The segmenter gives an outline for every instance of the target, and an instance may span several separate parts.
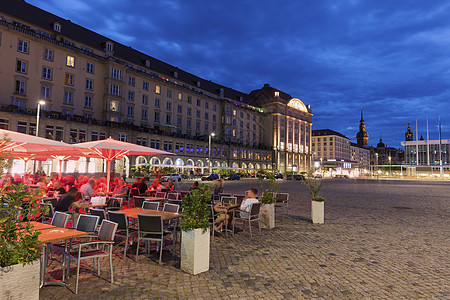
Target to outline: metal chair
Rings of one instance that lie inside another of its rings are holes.
[[[68,225],[67,224],[69,218],[69,214],[60,212],[55,212],[52,219],[51,224],[52,225],[57,227],[64,228]]]
[[[210,214],[209,221],[211,226],[212,238],[214,241],[214,232],[215,234],[214,226],[218,223],[222,221],[217,222],[216,219],[216,217],[220,214],[215,212],[214,207],[214,206],[210,204],[208,205],[210,208]]]
[[[45,203],[41,203],[40,205],[40,209],[42,213],[42,222],[44,223],[48,223],[50,224],[54,215],[54,209],[53,205],[49,203],[50,204]]]
[[[131,208],[131,204],[130,201],[132,202],[134,200],[134,196],[139,196],[140,194],[140,192],[138,188],[132,188],[130,191],[127,206],[128,204],[128,208]]]
[[[221,202],[226,205],[235,204],[236,204],[237,199],[236,197],[226,196],[222,196],[221,198]]]
[[[245,224],[247,221],[249,225],[250,237],[251,239],[252,237],[252,231],[251,222],[257,221],[258,223],[260,235],[261,235],[261,228],[260,224],[259,213],[261,205],[261,203],[254,203],[250,205],[250,210],[249,212],[239,211],[234,211],[233,226],[232,230],[234,235],[234,229],[236,221],[240,220],[243,221],[243,230],[245,230]]]
[[[240,204],[239,205],[243,202],[243,200],[245,197],[245,195],[240,195],[234,194],[234,196],[236,199],[236,204]]]
[[[143,209],[158,210],[159,208],[159,202],[155,201],[144,201],[142,207]]]
[[[180,208],[180,205],[175,204],[165,203],[163,209],[164,212],[167,212],[178,213]]]
[[[219,193],[219,199],[221,200],[222,197],[231,197],[231,193]]]
[[[107,204],[106,210],[111,211],[116,211],[122,209],[122,206],[123,198],[119,197],[112,197],[107,201],[106,205]]]
[[[171,192],[167,194],[167,199],[170,200],[180,200],[180,198],[181,198],[179,193],[173,192]]]
[[[58,203],[58,198],[57,198],[51,197],[53,198],[44,198],[42,199],[42,203],[43,203],[50,204],[48,203],[52,204],[53,208],[56,207],[57,201]]]
[[[117,229],[118,232],[115,234],[120,237],[125,238],[124,255],[124,260],[126,257],[126,255],[128,247],[129,240],[132,235],[136,234],[136,231],[129,227],[128,217],[127,219],[126,213],[112,212],[112,211],[108,213],[108,218],[109,220],[118,224]]]
[[[138,214],[138,232],[137,239],[136,262],[138,257],[139,251],[139,245],[141,240],[148,241],[155,241],[160,243],[160,249],[159,264],[161,264],[163,245],[164,247],[164,238],[172,233],[164,230],[162,216],[160,215],[146,215]],[[148,246],[146,242],[146,254],[148,251]]]
[[[275,207],[283,207],[283,219],[287,213],[288,217],[289,215],[288,201],[289,199],[289,193],[276,193],[276,198]]]
[[[105,210],[101,209],[95,209],[91,208],[89,211],[91,215],[97,216],[99,217],[98,224],[101,224],[104,219],[107,219]]]
[[[78,282],[79,278],[80,264],[81,260],[92,259],[97,259],[96,266],[97,264],[97,275],[100,276],[100,269],[99,258],[104,257],[109,257],[110,275],[110,282],[114,283],[113,273],[112,256],[112,251],[114,243],[114,239],[118,224],[107,220],[103,220],[100,229],[97,240],[87,241],[78,245],[78,249],[67,253],[68,259],[68,265],[69,269],[71,260],[77,261],[77,269],[75,291],[76,295],[78,291]],[[93,249],[92,246],[97,246]],[[103,248],[98,247],[103,245]]]
[[[135,196],[133,198],[135,208],[136,207],[142,207],[144,200],[145,202],[145,197]]]
[[[156,192],[155,197],[162,198],[166,198],[166,193],[164,192]]]

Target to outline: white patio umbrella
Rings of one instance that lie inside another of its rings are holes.
[[[72,146],[84,149],[89,149],[90,151],[89,157],[101,158],[107,160],[107,192],[109,192],[111,160],[118,160],[122,159],[126,155],[175,155],[175,154],[168,152],[148,147],[120,141],[110,138],[107,139],[76,144]]]

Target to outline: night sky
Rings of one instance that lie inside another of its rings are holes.
[[[442,138],[450,138],[449,72],[450,68],[450,1],[366,0],[294,0],[290,1],[242,0],[213,1],[185,0],[63,0],[28,0],[27,2],[152,56],[199,76],[247,93],[267,83],[311,105],[313,112],[313,129],[329,128],[340,132],[355,141],[360,117],[360,107],[364,105],[364,116],[370,145],[376,145],[381,137],[388,146],[399,147],[409,120],[415,136],[415,123],[418,118],[419,135],[426,137],[426,117],[430,118],[430,139],[438,139],[438,116],[442,116]]]

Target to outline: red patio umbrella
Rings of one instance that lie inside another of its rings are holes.
[[[86,156],[105,159],[108,163],[107,168],[107,191],[109,192],[110,175],[111,163],[112,160],[118,160],[122,159],[126,155],[175,155],[175,154],[168,152],[148,147],[120,141],[111,138],[107,138],[109,139],[87,142],[72,145],[75,147],[78,147],[84,149],[89,149],[91,152]]]

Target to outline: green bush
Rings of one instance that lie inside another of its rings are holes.
[[[312,197],[312,201],[320,202],[324,202],[324,198],[319,196],[318,195],[322,187],[322,184],[320,180],[314,177],[312,172],[309,172],[302,183],[307,186],[310,190],[310,194]]]
[[[276,188],[275,177],[273,173],[269,171],[263,171],[262,175],[265,175],[265,179],[262,177],[258,177],[260,187],[262,192],[262,196],[258,199],[261,203],[266,204],[270,204],[275,203],[277,199],[275,195],[277,191],[276,192]]]
[[[208,205],[211,201],[212,196],[211,192],[212,188],[210,185],[205,184],[201,184],[200,189],[196,189],[191,191],[189,195],[186,196],[182,203],[183,213],[183,217],[180,224],[181,230],[186,231],[190,231],[196,229],[203,229],[204,233],[210,226],[209,219],[211,211]]]
[[[39,231],[33,230],[30,221],[40,214],[39,207],[39,203],[36,196],[30,192],[26,185],[21,184],[19,185],[13,185],[10,190],[0,189],[0,267],[5,267],[21,263],[28,264],[36,260],[40,257],[40,243],[38,239]]]

